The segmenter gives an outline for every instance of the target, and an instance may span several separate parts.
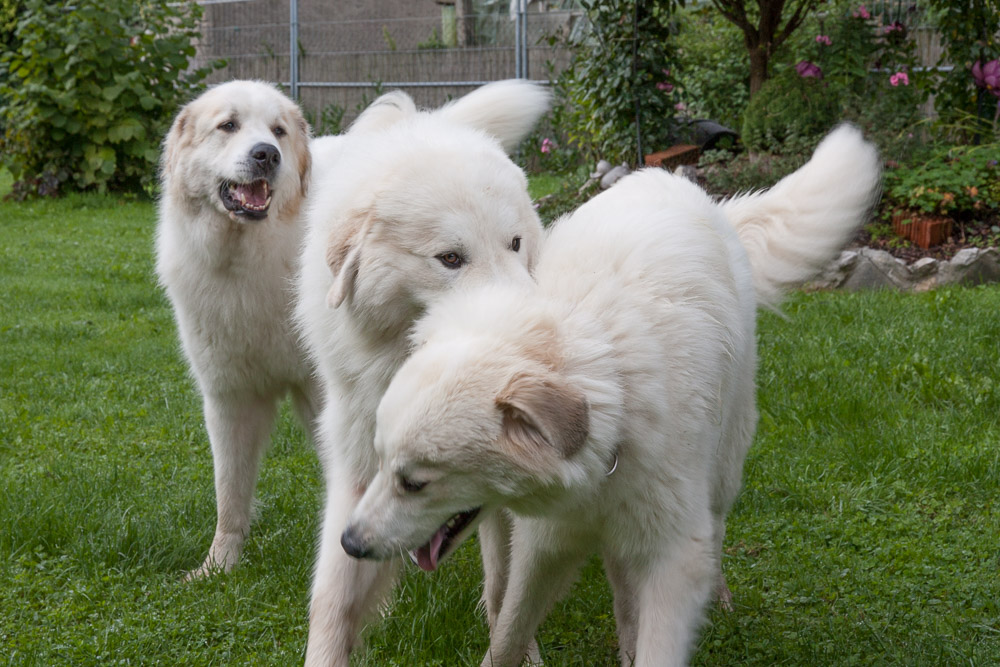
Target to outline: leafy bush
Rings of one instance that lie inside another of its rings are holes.
[[[669,78],[674,56],[671,36],[675,32],[671,16],[673,2],[643,3],[638,0],[580,0],[593,30],[583,31],[584,37],[568,38],[574,51],[573,61],[556,82],[558,100],[553,123],[566,132],[569,142],[579,147],[589,159],[603,158],[615,163],[636,161],[637,113],[639,117],[644,151],[669,145],[675,111],[674,84]]]
[[[718,150],[706,151],[699,160],[699,170],[703,177],[706,190],[713,195],[725,196],[768,188],[784,177],[804,165],[810,156],[812,146],[804,144],[798,145],[793,142],[784,145],[785,154],[778,155],[745,152],[735,156],[728,151]]]
[[[711,119],[737,130],[741,124],[742,113],[750,98],[748,80],[749,63],[746,49],[734,47],[743,39],[740,31],[709,5],[693,6],[679,14],[680,29],[676,38],[677,50],[677,77],[685,110],[693,118]]]
[[[981,133],[997,132],[994,119],[1000,114],[1000,99],[981,87],[976,86],[971,67],[977,62],[987,63],[1000,57],[1000,42],[997,38],[1000,27],[1000,14],[997,10],[996,0],[929,0],[934,12],[934,18],[943,42],[943,49],[940,64],[952,64],[955,68],[942,72],[935,93],[935,110],[947,122],[963,116],[979,119],[972,136],[962,137],[967,140]],[[995,127],[989,127],[992,120]]]
[[[788,152],[784,144],[793,142],[808,144],[828,131],[838,117],[838,108],[835,98],[829,94],[829,86],[821,79],[799,75],[795,69],[789,69],[769,79],[751,100],[744,114],[742,133],[743,144],[750,150],[761,151]]]
[[[1000,208],[1000,168],[997,163],[1000,152],[1000,143],[976,146],[957,146],[938,151],[912,167],[898,167],[887,171],[885,175],[885,192],[886,206],[890,208],[896,207],[928,213],[946,214],[958,218],[965,218],[983,214],[987,211]]]
[[[160,141],[178,105],[191,96],[210,68],[186,71],[193,54],[201,8],[195,3],[178,4],[167,0],[80,0],[71,4],[27,0],[16,34],[21,50],[2,54],[0,66],[9,73],[0,83],[0,99],[7,101],[0,111],[4,133],[0,140],[0,161],[14,174],[18,194],[55,194],[59,188],[135,191],[150,187],[155,180]]]

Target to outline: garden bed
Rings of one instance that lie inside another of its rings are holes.
[[[1000,247],[1000,215],[995,214],[980,221],[961,222],[957,221],[953,223],[951,233],[944,243],[925,249],[901,238],[887,224],[871,223],[859,230],[850,246],[854,248],[868,247],[885,251],[909,264],[924,258],[931,258],[939,260],[950,260],[961,250],[968,248]]]

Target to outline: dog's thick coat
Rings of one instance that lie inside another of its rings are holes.
[[[522,662],[537,626],[589,553],[600,552],[614,592],[622,665],[681,665],[687,660],[705,605],[719,579],[725,518],[740,488],[743,462],[755,431],[755,321],[758,304],[774,304],[782,289],[803,281],[832,256],[863,220],[878,191],[880,165],[876,152],[853,127],[843,126],[826,138],[809,163],[769,191],[717,204],[693,183],[656,169],[632,174],[555,225],[545,241],[536,272],[537,285],[491,286],[453,292],[437,302],[415,328],[415,350],[389,386],[378,409],[375,448],[381,464],[341,538],[345,549],[357,557],[381,559],[411,548],[432,568],[474,530],[478,519],[505,507],[515,513],[509,579],[483,665],[514,667]]]
[[[203,398],[205,420],[214,459],[218,525],[209,553],[193,576],[235,566],[250,526],[252,498],[262,453],[268,441],[280,399],[289,393],[305,426],[310,430],[318,409],[319,392],[291,321],[293,280],[303,231],[299,219],[310,173],[309,130],[297,106],[272,86],[254,81],[232,81],[210,89],[180,110],[165,140],[161,174],[162,188],[156,244],[158,276],[173,306],[182,346]]]
[[[346,665],[364,618],[393,580],[393,565],[356,562],[344,553],[339,540],[349,515],[378,467],[372,446],[376,408],[386,386],[408,353],[407,332],[433,298],[457,286],[503,282],[527,283],[540,247],[541,225],[526,192],[526,178],[505,153],[520,141],[547,107],[548,93],[522,80],[489,84],[434,112],[418,112],[409,96],[396,92],[380,97],[359,117],[344,136],[314,141],[315,189],[307,214],[308,230],[303,252],[297,316],[306,344],[317,365],[326,403],[319,422],[319,449],[326,477],[325,511],[313,589],[306,663],[310,665]],[[494,524],[497,539],[484,541],[489,609],[498,610],[504,575],[506,539],[502,526]]]

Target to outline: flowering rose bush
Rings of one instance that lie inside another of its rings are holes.
[[[972,74],[977,86],[984,88],[994,96],[1000,97],[1000,59],[989,61],[984,66],[978,59],[974,64],[972,68]]]

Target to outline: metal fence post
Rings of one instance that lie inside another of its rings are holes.
[[[298,101],[299,95],[299,80],[298,61],[299,57],[298,46],[298,4],[297,0],[290,0],[290,49],[289,53],[290,59],[289,79],[290,83],[290,95],[293,100]]]
[[[526,22],[527,18],[526,5],[526,0],[516,0],[515,19],[515,78],[527,78],[528,73],[527,58],[527,37]]]

